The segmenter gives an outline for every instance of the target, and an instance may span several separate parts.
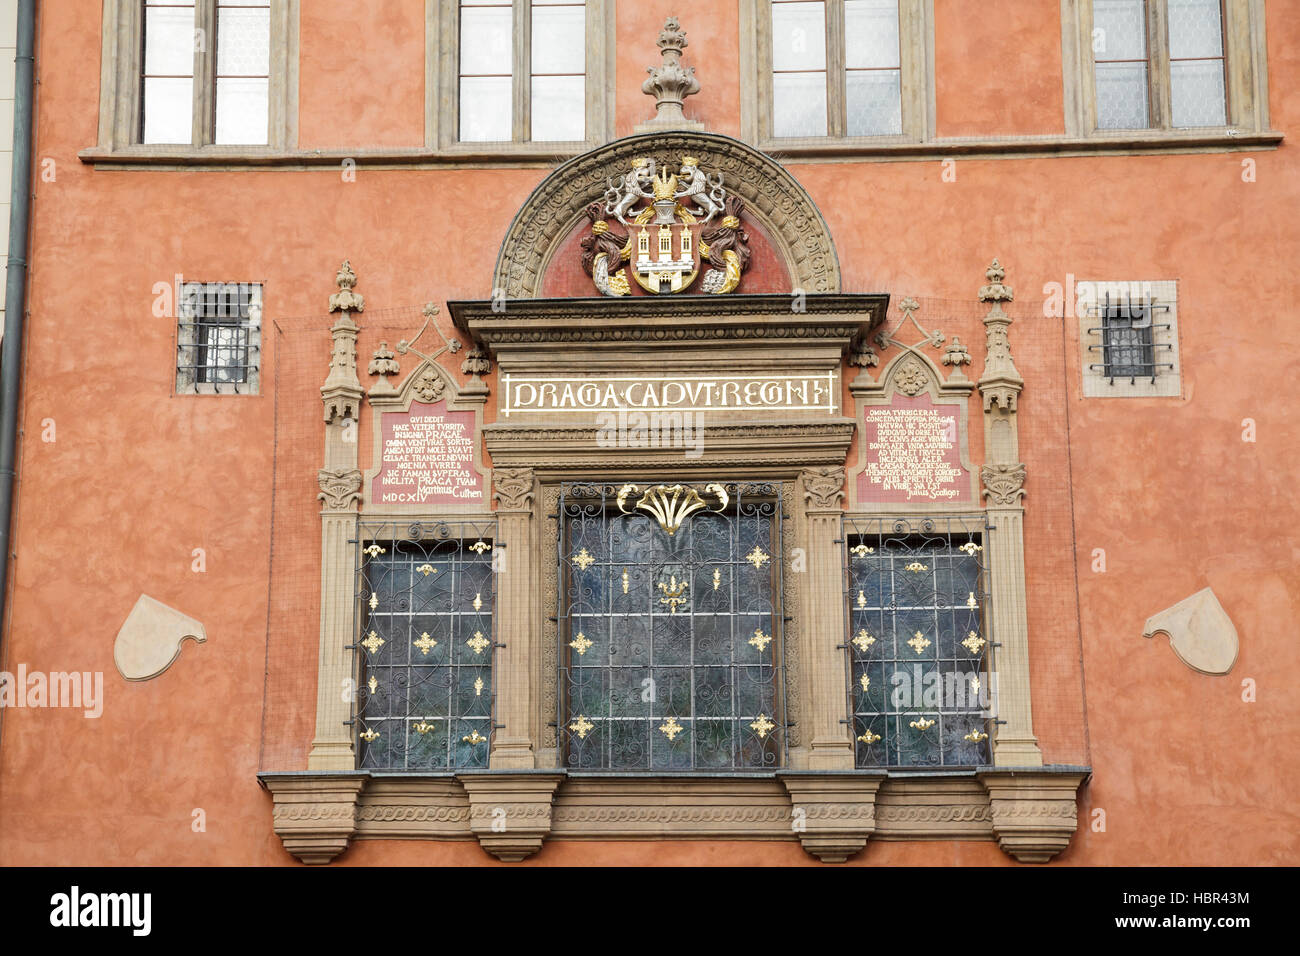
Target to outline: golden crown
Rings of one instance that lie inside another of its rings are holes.
[[[659,174],[652,181],[653,197],[657,200],[674,199],[677,190],[678,182],[676,174],[669,175],[666,169],[662,169]]]
[[[687,155],[682,157],[682,167],[698,167],[698,158]]]
[[[649,159],[645,157],[638,157],[633,159],[632,164],[632,168],[635,169],[641,168],[645,166],[649,163]]]

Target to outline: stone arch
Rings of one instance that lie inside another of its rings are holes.
[[[723,172],[728,189],[745,200],[746,213],[763,227],[781,254],[794,287],[810,293],[837,293],[842,288],[837,254],[828,228],[817,207],[796,179],[771,157],[735,139],[717,134],[682,131],[667,133],[654,132],[622,138],[566,161],[542,181],[517,213],[502,243],[494,274],[494,290],[501,290],[506,298],[537,298],[552,254],[583,217],[585,206],[603,196],[608,179],[624,175],[634,157],[648,154],[689,154],[699,158],[701,167]]]

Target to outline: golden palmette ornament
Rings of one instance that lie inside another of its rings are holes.
[[[729,495],[720,483],[710,483],[705,486],[705,492],[712,492],[717,500],[717,506],[708,506],[695,488],[679,484],[669,485],[658,485],[648,488],[633,507],[651,515],[669,536],[673,536],[690,516],[701,510],[720,512],[726,508],[729,502]],[[616,501],[619,511],[624,514],[631,514],[627,506],[628,498],[639,490],[639,485],[627,484],[620,488]]]
[[[851,554],[858,558],[862,558],[874,553],[874,549],[864,544],[860,544],[850,549],[850,554]]]
[[[975,596],[973,592],[969,592],[966,604],[967,608],[974,609],[978,607],[978,605]]]
[[[935,720],[923,718],[909,722],[909,726],[919,731],[923,732],[929,729],[935,725]]]
[[[475,695],[480,697],[484,686],[484,683],[481,677],[476,677],[474,684]]]
[[[752,551],[744,557],[751,565],[752,563],[756,570],[761,570],[764,564],[770,560],[770,556],[763,550],[759,546],[755,545]]]
[[[867,607],[867,600],[865,596],[864,590],[860,589],[857,596],[857,608],[862,609]]]
[[[585,571],[595,562],[595,558],[584,547],[570,558],[571,560],[580,570]]]
[[[590,722],[580,713],[575,722],[571,723],[568,728],[572,732],[577,734],[580,739],[585,739],[586,734],[596,726]]]
[[[865,692],[869,690],[870,682],[870,677],[865,673],[860,676],[859,680],[862,691]]]
[[[914,573],[920,573],[928,570],[927,566],[919,562],[912,562],[905,566],[905,570]]]
[[[624,568],[621,575],[622,593],[626,595],[629,593],[629,573],[627,568]]]
[[[970,742],[977,743],[982,741],[988,739],[988,734],[977,730],[964,735],[964,739]]]
[[[760,652],[764,651],[766,647],[772,640],[771,636],[763,633],[762,628],[756,628],[753,636],[746,642],[756,648]]]
[[[982,546],[973,542],[967,542],[958,549],[964,552],[969,556],[973,556],[978,551],[982,550]]]
[[[386,553],[386,549],[374,543],[363,549],[363,553],[373,558],[380,554]]]
[[[437,646],[437,641],[433,639],[427,632],[423,632],[418,639],[412,642],[415,647],[422,651],[422,655],[426,656],[433,647]]]
[[[366,742],[372,742],[380,737],[380,734],[372,729],[368,728],[359,733],[359,737]]]
[[[906,641],[918,655],[931,645],[931,641],[924,637],[921,631],[917,631],[912,638]]]
[[[965,639],[960,642],[971,654],[978,654],[986,643],[985,639],[979,636],[976,632],[972,630]]]
[[[476,631],[472,638],[466,641],[467,646],[471,647],[474,651],[476,655],[481,654],[484,649],[488,647],[490,643],[481,632]]]
[[[773,730],[776,726],[765,714],[760,713],[756,720],[750,723],[750,728],[754,730],[758,735],[763,740],[769,732]]]
[[[588,649],[593,646],[593,642],[589,639],[580,631],[573,640],[569,644],[580,656],[585,654]]]
[[[659,581],[658,586],[664,596],[660,598],[660,603],[669,606],[670,614],[675,613],[678,607],[686,603],[688,599],[684,596],[688,588],[688,581],[684,578],[679,582],[675,574],[671,574],[668,582]]]
[[[468,735],[462,737],[462,741],[476,745],[480,743],[485,742],[488,738],[481,735],[475,729]]]
[[[874,744],[883,738],[879,735],[875,734],[869,729],[855,739],[868,745]]]
[[[685,728],[678,724],[675,717],[669,717],[665,723],[661,725],[658,729],[665,734],[670,741],[674,740],[676,736],[683,732]]]
[[[469,550],[473,551],[481,555],[493,549],[492,546],[480,539],[473,544],[469,546]]]
[[[483,603],[481,597],[481,592],[476,594],[473,602],[473,606],[476,611],[482,610]]]
[[[373,592],[372,591],[368,603],[371,610],[377,609],[379,601],[378,594]]]
[[[384,645],[385,640],[378,636],[376,632],[372,630],[360,644],[372,654],[376,653],[378,649]]]
[[[432,565],[425,563],[416,568],[417,571],[427,577],[431,574],[436,573],[436,569]]]
[[[713,571],[712,576],[713,590],[716,591],[719,589],[721,581],[721,574],[719,569],[715,568]]]
[[[422,720],[412,725],[412,729],[422,735],[426,734],[436,729],[436,725]]]
[[[367,685],[372,696],[376,693],[378,685],[378,681],[376,677],[372,675],[369,678]]]

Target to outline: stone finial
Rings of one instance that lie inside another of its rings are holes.
[[[348,260],[345,259],[336,275],[336,281],[339,291],[331,295],[329,299],[329,312],[348,311],[362,312],[364,308],[364,300],[363,296],[353,291],[357,281],[357,277],[351,268]]]
[[[396,390],[389,381],[388,376],[400,373],[400,366],[385,339],[374,352],[367,370],[370,375],[379,376],[379,379],[368,392],[370,396],[395,394]]]
[[[682,52],[687,45],[686,32],[682,30],[676,17],[668,17],[657,41],[663,60],[662,66],[646,68],[649,76],[641,88],[645,94],[656,97],[656,114],[653,120],[635,127],[634,132],[643,132],[667,129],[703,129],[702,122],[686,120],[683,111],[683,101],[685,97],[699,92],[701,88],[693,67],[683,67],[680,62]]]
[[[992,303],[989,312],[983,321],[986,329],[986,354],[983,374],[978,383],[986,411],[998,404],[1006,411],[1014,411],[1017,397],[1023,388],[1024,383],[1015,366],[1008,334],[1012,319],[1002,308],[1002,303],[1012,301],[1014,291],[1003,282],[1006,274],[996,257],[986,272],[988,283],[980,288],[979,301]]]
[[[461,366],[461,371],[476,378],[491,371],[491,362],[484,354],[480,348],[474,347],[467,355]]]
[[[982,302],[1001,302],[1013,300],[1013,291],[1010,287],[1003,284],[1006,273],[996,257],[986,272],[986,277],[989,284],[981,287],[978,298]]]

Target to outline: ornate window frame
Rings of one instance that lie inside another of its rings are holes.
[[[1268,79],[1264,0],[1223,0],[1223,37],[1226,66],[1227,123],[1223,127],[1179,128],[1171,126],[1167,42],[1167,0],[1147,0],[1149,22],[1160,26],[1153,31],[1148,57],[1151,68],[1151,126],[1144,129],[1100,129],[1097,122],[1094,57],[1092,50],[1093,26],[1092,0],[1061,0],[1062,53],[1066,133],[1072,138],[1168,140],[1218,138],[1269,131]]]
[[[614,129],[615,5],[604,0],[586,0],[587,36],[585,140],[576,142],[554,141],[531,142],[527,139],[529,99],[525,83],[518,82],[519,76],[527,77],[528,50],[530,25],[528,0],[511,0],[514,11],[514,31],[512,67],[515,128],[511,142],[461,142],[458,133],[459,45],[459,0],[426,0],[425,147],[450,157],[486,156],[553,159],[557,156],[573,155],[612,139]]]
[[[902,133],[895,135],[849,137],[829,126],[825,137],[775,137],[772,133],[773,94],[772,89],[771,0],[740,0],[741,138],[759,148],[796,156],[832,145],[865,148],[930,142],[935,136],[934,21],[933,0],[898,0],[899,20],[902,112]],[[843,72],[844,29],[842,0],[827,0],[826,40],[828,51],[839,51],[828,58],[827,69]],[[828,110],[833,118],[843,107],[843,83],[831,83],[828,89]]]
[[[164,162],[198,158],[271,156],[297,147],[299,0],[269,0],[271,8],[269,111],[268,141],[266,145],[217,145],[210,142],[183,144],[147,144],[140,142],[140,78],[143,30],[142,4],[137,0],[103,0],[99,120],[97,145],[82,156],[97,161],[115,159]],[[197,0],[197,12],[201,23],[215,22],[215,0]],[[198,93],[202,104],[211,104],[215,91],[214,82],[204,82]],[[209,26],[209,36],[216,32]]]

